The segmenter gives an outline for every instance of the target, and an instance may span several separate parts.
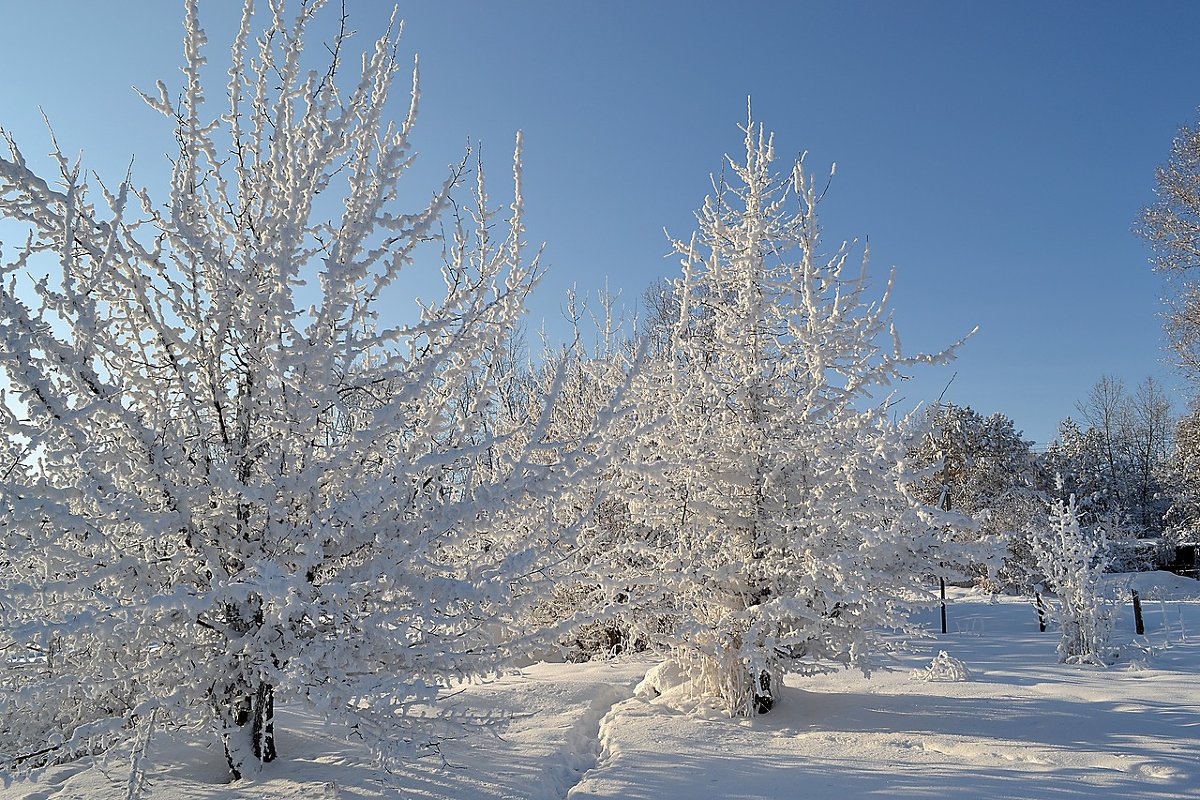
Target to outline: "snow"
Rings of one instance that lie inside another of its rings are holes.
[[[597,764],[599,723],[614,703],[627,697],[652,663],[644,660],[582,664],[536,664],[490,683],[471,685],[449,700],[449,710],[480,718],[502,715],[509,720],[506,729],[443,743],[442,751],[388,772],[376,768],[366,747],[341,737],[315,717],[282,711],[277,719],[277,742],[282,758],[263,767],[262,773],[231,784],[221,746],[216,740],[160,735],[151,749],[146,800],[363,800],[383,797],[488,799],[521,797],[536,800],[563,798],[580,776]],[[16,783],[0,793],[0,800],[101,800],[124,797],[129,764],[113,759],[84,770],[77,765],[50,770],[38,784]]]
[[[1195,691],[1200,670],[1200,583],[1164,572],[1107,577],[1115,589],[1137,588],[1145,600],[1146,636],[1134,637],[1131,608],[1126,601],[1115,623],[1122,658],[1110,668],[1058,664],[1054,631],[1040,633],[1030,600],[952,589],[949,601],[950,634],[933,634],[870,679],[850,671],[789,680],[773,713],[751,719],[731,719],[711,708],[682,713],[637,685],[656,662],[645,658],[583,664],[537,664],[489,683],[466,686],[449,701],[460,714],[509,717],[507,729],[444,743],[443,752],[389,773],[374,768],[366,751],[310,717],[281,711],[280,759],[249,779],[227,784],[221,745],[173,732],[157,733],[148,755],[146,797],[152,800],[447,798],[478,800],[494,798],[619,798],[657,800],[716,798],[937,798],[1138,799],[1196,797],[1200,792],[1200,700]],[[0,800],[102,800],[124,796],[128,766],[113,756],[103,763],[69,765],[49,770],[38,783],[15,783],[0,792]],[[969,670],[955,680],[923,680],[913,675],[931,667],[942,652]],[[937,612],[919,621],[933,631]]]

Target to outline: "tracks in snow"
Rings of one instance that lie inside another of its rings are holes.
[[[632,685],[609,685],[600,687],[585,712],[565,733],[563,750],[561,791],[566,800],[571,800],[575,789],[586,777],[589,772],[602,765],[604,758],[604,733],[616,706],[634,696]]]

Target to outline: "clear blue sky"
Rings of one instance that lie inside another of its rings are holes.
[[[906,400],[933,399],[956,371],[947,399],[1011,416],[1028,437],[1045,443],[1101,374],[1114,374],[1132,385],[1155,374],[1182,400],[1182,387],[1164,360],[1159,319],[1161,280],[1148,269],[1146,248],[1129,231],[1138,210],[1152,199],[1153,175],[1179,125],[1194,120],[1200,100],[1200,3],[761,2],[466,2],[422,0],[400,4],[408,51],[421,53],[424,103],[418,139],[428,179],[460,155],[466,137],[483,141],[493,176],[503,179],[515,131],[525,130],[529,238],[546,242],[550,272],[534,302],[534,317],[556,318],[567,286],[620,288],[631,303],[652,279],[674,273],[662,229],[685,235],[723,153],[737,150],[747,95],[784,154],[808,150],[811,168],[822,173],[836,160],[839,172],[823,208],[827,238],[870,238],[877,278],[898,268],[895,312],[908,349],[938,349],[978,324],[981,329],[950,369],[927,371],[901,389]],[[131,85],[179,84],[181,6],[161,0],[7,2],[0,2],[0,118],[30,155],[43,153],[46,140],[37,106],[44,108],[66,149],[84,149],[86,164],[115,181],[134,154],[138,179],[154,187],[172,144],[169,129],[132,94]],[[346,1],[361,47],[385,24],[391,5],[371,0]],[[223,46],[237,19],[237,2],[211,0],[200,7],[213,42]],[[214,46],[209,59],[223,71],[225,54]]]

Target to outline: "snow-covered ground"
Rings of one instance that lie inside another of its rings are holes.
[[[949,606],[950,633],[921,642],[891,670],[866,679],[851,672],[788,681],[788,690],[773,713],[750,721],[675,712],[661,702],[634,697],[634,688],[652,662],[640,660],[582,665],[538,664],[496,682],[470,687],[453,699],[462,711],[511,716],[504,732],[445,743],[441,757],[420,760],[391,773],[376,769],[360,749],[299,714],[281,713],[280,759],[252,779],[228,785],[220,747],[163,733],[151,744],[146,797],[155,800],[438,798],[642,798],[654,800],[720,798],[1039,798],[1200,798],[1200,583],[1162,573],[1119,577],[1118,582],[1134,581],[1144,600],[1147,636],[1134,638],[1131,607],[1126,604],[1117,623],[1122,660],[1108,669],[1056,664],[1056,632],[1039,633],[1033,607],[1022,599],[955,591]],[[123,797],[128,768],[115,756],[105,762],[57,767],[36,784],[17,783],[0,792],[0,800]],[[923,680],[915,677],[942,650],[970,670],[967,680]]]

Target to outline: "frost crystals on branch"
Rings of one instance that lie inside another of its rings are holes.
[[[193,0],[186,5],[185,84],[178,107],[164,84],[145,100],[173,122],[180,147],[167,197],[156,200],[127,181],[98,192],[56,146],[58,173],[50,182],[36,175],[12,139],[0,165],[0,216],[27,229],[29,239],[0,265],[0,369],[13,388],[1,408],[0,516],[5,558],[0,563],[0,770],[10,774],[110,746],[153,714],[159,726],[208,725],[222,737],[234,776],[274,757],[273,717],[276,695],[348,722],[355,734],[391,757],[437,742],[439,718],[412,709],[434,701],[449,681],[491,670],[532,636],[514,626],[591,508],[571,493],[608,458],[591,426],[568,447],[547,437],[554,396],[524,419],[518,447],[494,434],[495,396],[511,365],[505,349],[538,270],[524,258],[519,148],[514,167],[516,194],[506,223],[488,201],[479,175],[473,230],[462,224],[444,250],[445,293],[408,326],[386,326],[376,310],[405,285],[423,242],[435,240],[464,170],[456,168],[422,208],[401,208],[418,98],[415,69],[408,115],[396,126],[383,117],[398,73],[396,27],[363,56],[361,74],[347,91],[336,84],[347,32],[338,35],[328,71],[302,70],[304,34],[322,2],[269,3],[260,33],[249,1],[233,44],[225,113],[205,116],[204,36]]]

